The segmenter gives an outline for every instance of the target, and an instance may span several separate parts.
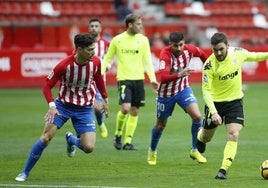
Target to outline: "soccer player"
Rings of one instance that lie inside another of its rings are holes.
[[[195,70],[188,65],[193,57],[199,57],[204,63],[208,56],[199,48],[191,44],[185,44],[184,36],[182,32],[172,32],[169,37],[169,46],[163,48],[161,52],[159,57],[160,61],[159,73],[160,85],[158,91],[156,115],[157,119],[155,125],[152,129],[150,146],[148,152],[148,156],[147,161],[149,165],[156,165],[157,161],[157,146],[163,132],[166,126],[168,118],[172,115],[175,105],[177,104],[189,115],[192,120],[191,126],[192,142],[192,146],[190,152],[190,157],[200,163],[205,163],[208,161],[197,151],[197,134],[202,125],[202,116],[197,103],[197,100],[190,86],[188,78],[191,73]]]
[[[201,154],[205,151],[206,143],[211,140],[218,126],[225,124],[227,133],[227,141],[223,153],[223,158],[221,166],[215,178],[218,179],[226,179],[227,177],[226,172],[231,165],[236,155],[239,135],[244,125],[243,98],[244,95],[242,89],[242,63],[247,62],[262,61],[268,59],[268,52],[250,52],[245,49],[237,47],[230,47],[226,35],[223,33],[215,33],[211,38],[211,42],[213,53],[206,61],[203,67],[202,90],[204,99],[206,104],[205,107],[205,117],[203,125],[198,134],[198,149]]]
[[[88,29],[90,34],[94,36],[96,40],[95,55],[99,57],[102,60],[108,49],[109,45],[109,41],[108,41],[101,37],[101,30],[102,32],[101,21],[97,18],[93,18],[89,21],[89,25]],[[99,127],[100,133],[103,138],[105,138],[108,136],[108,132],[106,126],[104,122],[104,110],[103,112],[104,105],[104,101],[97,87],[96,99],[94,105],[94,110],[97,123]],[[104,81],[106,81],[106,78],[104,73]]]
[[[32,169],[41,156],[44,149],[45,149],[56,133],[56,131],[62,127],[69,118],[72,122],[77,135],[76,137],[70,132],[66,133],[65,137],[67,144],[67,155],[72,158],[75,154],[76,146],[86,153],[90,153],[94,150],[96,135],[96,130],[94,120],[93,104],[95,99],[96,91],[96,86],[97,86],[105,102],[104,109],[106,115],[108,118],[108,100],[105,85],[101,73],[101,64],[100,59],[96,56],[94,56],[95,40],[88,34],[77,34],[74,38],[75,47],[76,49],[74,53],[59,62],[48,76],[43,89],[43,93],[49,105],[49,109],[45,116],[45,124],[43,132],[41,136],[33,146],[31,150],[27,161],[22,171],[15,179],[17,181],[26,181]],[[52,89],[59,80],[60,84],[58,96],[55,101],[52,94]]]
[[[102,74],[106,71],[109,64],[116,54],[117,60],[117,74],[116,76],[118,85],[119,101],[121,108],[117,114],[115,135],[114,140],[114,147],[118,150],[122,150],[122,144],[121,140],[124,128],[126,126],[124,141],[123,150],[136,150],[132,143],[132,139],[138,122],[138,116],[139,108],[145,105],[144,72],[144,66],[153,88],[153,89],[157,89],[158,85],[152,63],[149,42],[148,38],[141,33],[142,29],[143,29],[142,20],[140,16],[133,14],[128,14],[125,19],[126,31],[114,37],[111,42],[108,51],[103,59]]]

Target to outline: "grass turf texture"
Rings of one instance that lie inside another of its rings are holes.
[[[65,185],[71,187],[75,186],[144,187],[201,187],[232,187],[236,188],[253,187],[266,187],[268,183],[261,176],[259,170],[260,164],[268,158],[267,149],[267,134],[268,126],[266,122],[267,118],[268,102],[266,97],[268,92],[267,83],[248,83],[244,103],[246,125],[241,134],[236,158],[228,173],[228,180],[222,181],[213,179],[221,164],[223,151],[226,141],[226,132],[224,126],[218,128],[213,140],[208,144],[205,156],[208,160],[208,164],[199,164],[189,157],[191,139],[190,132],[190,118],[177,106],[167,125],[166,129],[162,136],[158,149],[158,158],[156,166],[149,166],[146,161],[151,131],[155,121],[155,95],[150,87],[146,87],[146,106],[141,108],[138,125],[133,142],[138,151],[117,151],[113,146],[113,139],[115,127],[115,119],[119,108],[116,87],[108,87],[110,106],[110,117],[105,121],[109,132],[108,138],[103,139],[97,130],[97,140],[94,152],[87,155],[78,149],[74,158],[68,158],[66,154],[65,133],[68,129],[74,132],[70,121],[59,131],[45,151],[26,182],[15,182],[14,178],[22,169],[31,147],[41,134],[44,122],[43,117],[47,110],[47,103],[43,97],[40,89],[0,89],[0,112],[0,187],[11,186],[30,185],[61,186]],[[203,111],[203,101],[200,85],[191,85],[199,101],[201,111]]]

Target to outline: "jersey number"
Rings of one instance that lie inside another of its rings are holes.
[[[157,103],[157,109],[158,111],[162,111],[162,113],[165,109],[165,104],[158,102]]]

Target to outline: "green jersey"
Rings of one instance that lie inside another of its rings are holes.
[[[111,42],[107,52],[103,59],[102,66],[102,73],[105,72],[108,65],[113,59],[115,55],[117,59],[117,73],[116,77],[118,81],[127,80],[144,80],[144,69],[146,69],[147,74],[151,82],[156,82],[155,71],[154,73],[150,48],[149,41],[147,37],[141,34],[129,35],[126,31],[114,37]]]
[[[244,49],[236,47],[229,47],[227,55],[224,61],[218,61],[213,53],[206,61],[203,67],[202,86],[202,90],[204,99],[206,104],[209,108],[212,114],[216,113],[217,111],[214,105],[214,102],[226,102],[235,100],[243,98],[244,95],[242,89],[242,64],[245,62],[264,61],[262,60],[268,59],[268,53],[260,52],[250,52]]]

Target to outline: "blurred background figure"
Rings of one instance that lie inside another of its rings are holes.
[[[119,21],[123,21],[128,14],[133,13],[133,11],[129,8],[128,4],[128,0],[115,0],[115,6],[117,13],[117,17]]]
[[[88,30],[90,34],[94,37],[96,41],[95,45],[95,55],[99,57],[102,60],[108,49],[110,42],[105,39],[101,36],[102,29],[101,22],[98,18],[92,18],[89,22]],[[97,87],[96,95],[96,99],[94,105],[94,110],[97,123],[99,127],[100,133],[103,138],[106,138],[108,135],[108,131],[104,122],[104,101]],[[106,84],[106,76],[104,73],[103,78],[104,76],[104,81]]]
[[[162,49],[165,45],[163,38],[161,35],[161,33],[157,32],[156,31],[152,37],[150,37],[149,42],[150,42],[150,46],[155,49]]]

